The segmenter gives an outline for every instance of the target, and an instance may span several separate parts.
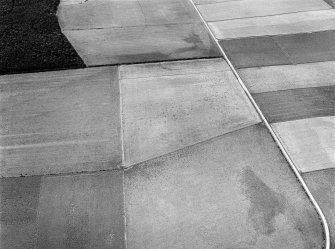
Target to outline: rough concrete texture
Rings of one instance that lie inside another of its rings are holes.
[[[287,90],[291,89],[312,87],[329,86],[335,86],[335,61],[327,61],[325,62],[321,62],[292,65],[283,65],[254,68],[239,69],[238,73],[251,93],[257,93],[274,91]]]
[[[216,3],[205,5],[199,5],[198,8],[201,13],[206,21],[216,21],[223,20],[248,18],[260,16],[278,15],[283,14],[306,11],[329,9],[332,7],[322,0],[277,0],[273,1],[263,0],[242,0],[240,1],[233,1]]]
[[[281,122],[293,120],[310,118],[328,116],[335,116],[335,86],[327,86],[323,87],[303,88],[290,90],[259,93],[252,95],[269,122]]]
[[[139,165],[125,172],[125,183],[127,226],[127,245],[129,249],[192,248],[225,248],[236,249],[240,248],[257,249],[264,248],[280,249],[284,248],[307,249],[323,248],[323,235],[321,223],[316,212],[293,173],[265,128],[259,125],[255,125],[214,139]]]
[[[56,11],[60,0],[0,0],[0,74],[35,70],[39,70],[37,71],[63,68],[84,67],[84,63],[66,38],[62,33],[56,15]]]
[[[65,30],[64,33],[88,66],[112,64],[159,61],[182,59],[210,57],[220,57],[220,54],[214,42],[208,33],[204,25],[198,23],[196,24],[179,24],[115,28],[101,29],[79,30]]]
[[[81,0],[77,1],[61,0],[57,13],[58,18],[60,25],[63,30],[78,29],[104,28],[119,27],[153,25],[172,24],[193,23],[202,22],[189,0],[159,0],[159,6],[157,0]]]
[[[326,170],[316,171],[303,174],[303,177],[313,195],[320,206],[327,220],[329,227],[330,231],[331,243],[330,248],[333,249],[335,248],[335,183],[334,185],[335,179],[335,169],[328,169]]]
[[[123,132],[124,149],[126,166],[156,157],[199,142],[260,122],[259,117],[231,71],[223,59],[213,60],[183,61],[175,63],[163,63],[129,66],[122,66],[120,70],[121,79]]]
[[[274,35],[279,35],[322,31],[335,29],[335,9],[330,10],[312,11],[294,13],[279,15],[261,17],[227,20],[223,21],[209,22],[209,26],[214,33],[217,39],[231,39],[245,37],[265,36]]]
[[[331,168],[335,168],[335,116],[331,117],[322,117],[309,119],[305,119],[279,123],[276,123],[272,125],[277,134],[290,155],[295,164],[301,172],[306,172]]]
[[[220,41],[220,45],[225,51],[235,67],[238,68],[259,67],[263,66],[280,65],[291,64],[291,62],[279,46],[275,43],[271,37],[257,37],[255,38],[245,38],[229,40],[224,40]]]
[[[105,68],[83,69],[53,72],[0,76],[0,103],[1,107],[0,114],[1,176],[12,176],[50,174],[72,172],[91,171],[114,168],[121,164],[121,152],[119,106],[119,93],[117,75],[117,69],[112,67]]]
[[[94,249],[125,248],[123,206],[123,189],[122,184],[123,174],[120,170],[101,174],[79,175],[48,177],[0,178],[1,236],[0,245],[1,249],[78,249],[87,248]]]

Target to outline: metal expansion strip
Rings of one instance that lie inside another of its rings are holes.
[[[235,68],[220,45],[218,41],[213,33],[209,27],[207,23],[197,7],[193,1],[194,0],[189,0],[197,12],[208,31],[211,36],[216,43],[222,54],[224,58],[230,67],[238,81],[241,86],[261,118],[264,124],[267,128],[286,159],[290,166],[303,188],[311,202],[314,206],[321,220],[323,226],[325,238],[325,249],[330,249],[330,237],[328,224],[324,215],[320,207],[313,196],[302,177],[299,171],[295,165],[291,158],[278,137],[267,120],[254,99],[242,80],[239,75]]]

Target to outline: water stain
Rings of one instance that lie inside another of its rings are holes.
[[[248,212],[248,219],[252,224],[253,228],[259,233],[265,235],[269,235],[275,232],[276,228],[274,224],[274,218],[280,214],[284,214],[285,210],[285,197],[275,192],[268,186],[253,172],[251,168],[247,168],[243,173],[243,189],[251,204],[250,208]]]

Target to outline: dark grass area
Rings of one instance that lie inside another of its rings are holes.
[[[84,63],[70,43],[62,33],[57,20],[56,12],[60,0],[0,0],[0,74],[33,71],[41,71],[54,69],[75,68],[85,67]]]

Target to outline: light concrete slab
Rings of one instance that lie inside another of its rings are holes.
[[[322,87],[304,88],[261,93],[254,94],[253,96],[268,121],[272,123],[309,118],[329,116],[335,116],[335,86],[326,86]]]
[[[209,25],[211,29],[214,33],[217,39],[231,39],[245,37],[291,34],[313,32],[335,29],[335,9],[330,10],[312,11],[294,13],[279,15],[260,17],[238,19],[222,21],[210,22]]]
[[[248,248],[257,249],[264,248],[280,249],[284,248],[307,249],[321,249],[323,245],[323,234],[322,227],[317,214],[287,163],[265,127],[255,125],[182,150],[141,164],[125,172],[125,195],[127,222],[127,243],[128,249],[158,249],[167,248],[182,249],[205,248],[211,249],[218,248]]]
[[[320,206],[326,218],[330,231],[330,249],[335,248],[335,183],[334,185],[335,179],[335,169],[327,169],[329,170],[324,170],[313,172],[303,174],[303,177],[309,188],[314,197]]]
[[[304,64],[290,65],[266,66],[268,67],[250,68],[240,69],[237,71],[251,93],[257,93],[274,91],[287,90],[291,89],[312,87],[329,86],[335,85],[335,61],[328,61],[324,62],[320,62]]]
[[[178,59],[198,58],[207,57],[220,57],[220,53],[218,49],[203,24],[173,24],[171,25],[162,25],[104,29],[78,30],[64,31],[64,33],[84,61],[87,66],[126,63],[173,60]]]
[[[198,6],[199,10],[207,22],[208,21],[216,21],[233,19],[254,17],[284,14],[307,11],[318,10],[331,9],[331,6],[330,6],[322,0],[276,0],[272,1],[264,0],[255,0],[251,1],[247,0],[243,0],[241,1],[234,1],[203,5]]]
[[[201,20],[189,0],[160,0],[158,6],[156,0],[99,0],[77,1],[62,0],[58,8],[57,14],[60,25],[63,30],[80,29],[105,28],[116,27],[139,26],[152,25],[192,23],[200,23]]]
[[[1,176],[12,176],[50,174],[76,172],[116,168],[121,162],[121,152],[119,106],[119,93],[117,75],[117,69],[113,67],[102,67],[104,68],[84,69],[28,74],[0,76],[0,99],[1,107],[0,118],[1,128],[0,132]]]
[[[143,72],[136,78],[132,72],[129,78],[123,74],[123,79],[120,80],[122,95],[123,138],[124,142],[125,164],[127,166],[144,161],[211,138],[260,122],[258,115],[247,98],[232,72],[224,69],[227,65],[224,61],[212,60],[214,71],[208,72],[209,61],[198,60],[195,64],[199,66],[202,62],[203,66],[197,73],[189,73],[193,63],[187,62],[178,62],[179,68],[171,68],[169,63],[166,68],[164,63],[141,66],[136,71],[132,65],[131,72],[147,70],[146,75],[162,74],[162,69],[167,71],[168,76],[161,76],[143,77]],[[218,72],[214,63],[222,65],[222,70]],[[175,71],[176,75],[171,75],[171,70]],[[156,67],[161,67],[158,71]]]
[[[272,125],[274,129],[284,145],[298,169],[303,173],[318,170],[330,168],[335,168],[335,116],[330,117],[322,117],[278,123]]]
[[[295,63],[307,63],[323,61],[328,61],[335,60],[335,30],[330,30],[328,31],[317,32],[311,33],[299,34],[280,36],[274,36],[273,39],[289,56],[291,60]]]
[[[113,171],[109,172],[85,175],[75,175],[51,177],[42,178],[39,202],[37,223],[38,227],[37,246],[38,249],[79,248],[102,249],[118,248],[122,249],[126,248],[125,244],[123,192],[123,171]]]

